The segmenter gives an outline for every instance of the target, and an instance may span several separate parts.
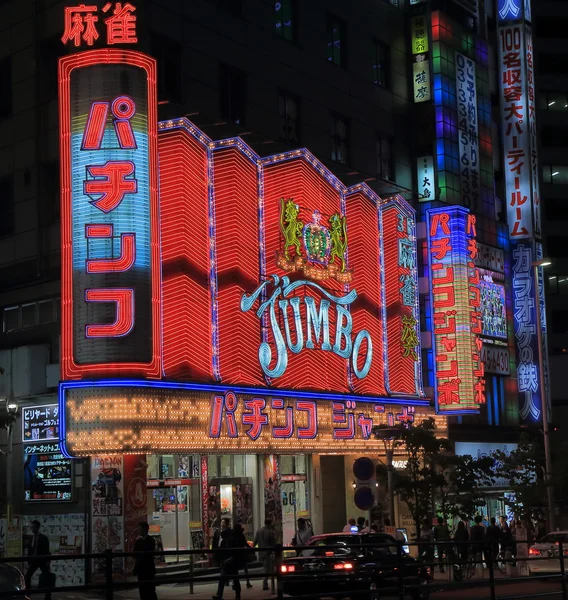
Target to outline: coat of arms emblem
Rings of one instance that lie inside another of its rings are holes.
[[[292,198],[280,198],[280,227],[283,238],[283,246],[277,257],[277,263],[284,271],[301,271],[306,276],[316,280],[334,279],[343,284],[349,283],[352,278],[352,273],[347,267],[346,255],[347,249],[347,241],[346,218],[338,213],[331,215],[325,225],[323,216],[317,209],[312,212],[311,221],[306,223],[300,219],[300,208]]]

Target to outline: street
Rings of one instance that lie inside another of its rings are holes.
[[[502,599],[517,597],[546,596],[555,600],[560,600],[562,596],[560,581],[532,580],[509,583],[505,580],[497,581],[496,597]],[[217,586],[215,582],[195,584],[194,594],[189,595],[189,586],[185,584],[168,584],[157,587],[158,600],[181,600],[189,597],[196,600],[210,600],[215,593]],[[469,584],[466,588],[461,588],[435,591],[431,596],[432,600],[490,599],[490,587],[484,585],[476,586]],[[243,584],[242,595],[242,600],[275,600],[276,596],[262,590],[262,581],[253,579],[253,588],[247,589]],[[59,592],[54,595],[55,600],[100,600],[104,597],[104,593],[87,592],[83,594],[76,592]],[[138,589],[133,589],[115,592],[114,597],[118,600],[138,600]],[[224,596],[226,600],[232,600],[236,597],[229,586]],[[32,600],[39,597],[32,595]]]

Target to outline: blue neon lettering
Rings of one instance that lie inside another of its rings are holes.
[[[271,343],[264,341],[259,346],[259,362],[265,374],[272,378],[280,377],[286,370],[288,363],[288,350],[295,354],[301,352],[304,346],[308,349],[316,349],[316,345],[321,343],[320,350],[332,351],[344,359],[352,359],[356,376],[361,379],[368,375],[372,361],[372,343],[370,333],[366,330],[362,330],[357,334],[354,345],[352,338],[353,322],[348,307],[357,297],[357,292],[353,289],[343,297],[333,295],[314,282],[302,280],[290,283],[289,278],[272,275],[270,280],[264,282],[250,295],[243,294],[240,304],[242,312],[248,312],[270,283],[274,288],[269,298],[261,302],[256,314],[260,319],[269,309],[270,325],[272,336]],[[302,298],[298,296],[287,297],[294,291],[303,286],[308,286],[318,291],[321,295],[319,310],[315,299],[309,296],[303,298],[306,310],[306,328],[305,333],[302,325],[301,308]],[[336,315],[335,341],[332,347],[330,338],[329,309],[335,303]],[[361,370],[357,365],[363,339],[367,339],[367,349]],[[289,304],[292,308],[295,332],[295,342],[293,342],[288,309]],[[284,334],[281,328],[276,312],[276,305],[280,309],[284,326]],[[275,349],[275,365],[271,368],[274,353]]]
[[[320,305],[319,314],[316,307],[314,298],[307,296],[304,299],[306,307],[307,332],[306,344],[306,348],[313,349],[315,348],[312,338],[312,329],[313,329],[315,341],[319,344],[320,340],[320,333],[323,327],[323,340],[321,345],[321,349],[327,351],[331,350],[329,331],[329,312],[330,302],[325,298],[321,300]]]

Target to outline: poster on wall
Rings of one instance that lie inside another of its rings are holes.
[[[32,538],[31,523],[34,519],[40,522],[40,531],[48,537],[51,555],[81,554],[85,553],[85,516],[81,514],[61,514],[59,515],[46,515],[26,516],[23,523],[22,536],[22,543],[25,555],[29,554]],[[57,586],[65,587],[85,585],[85,560],[80,558],[75,560],[59,560],[51,562],[51,569],[57,577]],[[36,571],[32,579],[32,587],[38,587],[40,571]]]
[[[263,469],[264,477],[264,488],[265,518],[271,518],[274,529],[277,543],[282,543],[289,544],[292,540],[283,540],[282,521],[282,513],[280,476],[279,457],[276,455],[264,455]]]
[[[118,552],[124,551],[124,526],[123,503],[124,497],[123,474],[123,461],[122,456],[93,456],[91,460],[91,551],[96,554],[101,553],[108,549]],[[93,580],[98,581],[105,579],[105,560],[96,558],[93,562]],[[121,558],[113,560],[113,578],[120,579],[124,578],[124,562]]]
[[[33,448],[33,445],[24,445],[24,498],[26,502],[49,501],[72,501],[72,461],[59,453],[28,453],[27,448]]]
[[[133,552],[135,543],[139,536],[139,522],[147,521],[148,507],[147,497],[146,455],[135,455],[129,454],[123,456],[124,496],[124,516],[125,552]],[[126,559],[126,570],[127,574],[131,574],[134,567],[134,559],[130,557]]]

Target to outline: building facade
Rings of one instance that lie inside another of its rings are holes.
[[[352,463],[359,454],[383,455],[370,432],[373,425],[435,417],[441,433],[448,432],[458,451],[488,452],[517,441],[519,423],[538,420],[539,387],[535,389],[518,330],[537,322],[519,323],[515,274],[515,217],[507,207],[515,184],[498,115],[506,115],[500,30],[516,20],[498,17],[500,6],[470,2],[375,2],[368,4],[198,0],[188,3],[93,4],[90,10],[61,3],[32,7],[4,1],[0,9],[0,111],[0,212],[0,294],[3,316],[0,357],[2,393],[22,406],[22,427],[15,430],[15,462],[13,507],[18,516],[76,514],[83,548],[130,547],[138,520],[146,516],[166,549],[206,545],[221,515],[243,521],[249,537],[267,514],[273,517],[284,543],[290,543],[297,517],[309,518],[316,532],[339,530],[349,517],[367,513],[354,506]],[[492,517],[504,512],[504,489],[494,490],[484,511]]]

